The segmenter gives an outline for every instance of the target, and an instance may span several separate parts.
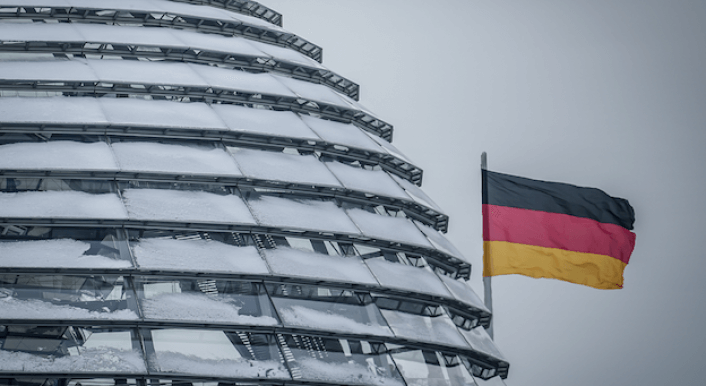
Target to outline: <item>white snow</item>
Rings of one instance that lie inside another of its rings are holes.
[[[202,103],[183,103],[171,101],[138,99],[134,98],[99,98],[100,106],[111,123],[117,125],[184,128],[189,129],[229,130],[208,104]],[[83,98],[70,98],[74,99],[85,99]]]
[[[81,124],[85,123],[106,124],[107,120],[96,98],[72,97],[43,97],[39,98],[3,97],[0,101],[0,122],[48,123]]]
[[[366,260],[365,262],[376,277],[382,286],[416,292],[426,293],[444,297],[451,298],[451,295],[436,274],[425,269],[417,267],[402,265],[403,264],[389,262],[385,260],[376,258]]]
[[[277,247],[279,248],[265,250],[265,256],[269,265],[275,274],[290,276],[296,276],[338,281],[377,285],[378,284],[368,268],[359,257],[344,257],[332,256],[311,252],[307,252],[285,247]]]
[[[257,316],[241,315],[239,311],[241,307],[237,305],[237,298],[211,297],[205,294],[195,293],[163,293],[152,298],[141,300],[142,308],[146,318],[210,322],[219,323],[229,323],[243,325],[253,325],[268,326],[277,325],[278,321],[270,316]]]
[[[341,187],[340,183],[328,169],[312,155],[298,155],[267,151],[237,148],[230,148],[240,168],[246,176],[259,179],[300,183],[312,185],[320,185]]]
[[[275,79],[274,76],[267,73],[259,73],[255,74],[242,71],[237,71],[229,69],[208,66],[204,66],[199,64],[187,64],[193,71],[206,81],[206,83],[202,83],[213,87],[247,92],[251,92],[257,94],[267,94],[294,97],[296,95]]]
[[[330,232],[337,232],[359,234],[358,229],[348,217],[343,210],[330,201],[289,199],[263,195],[256,198],[251,198],[247,200],[259,224],[264,225],[298,229],[319,230]]]
[[[3,298],[0,291],[0,318],[7,319],[54,319],[59,320],[82,319],[119,320],[133,320],[138,318],[137,314],[132,310],[126,309],[104,312],[93,311],[68,305],[57,305],[37,299],[20,300],[10,296]]]
[[[284,324],[290,326],[298,326],[321,330],[336,331],[358,334],[367,334],[381,336],[392,336],[392,332],[387,326],[369,323],[365,324],[345,316],[349,312],[359,312],[356,308],[363,308],[359,306],[320,302],[313,304],[316,302],[308,302],[313,306],[321,308],[329,308],[325,311],[314,309],[299,305],[286,305],[292,299],[273,298],[273,301]],[[335,307],[337,308],[336,312],[330,309]]]
[[[381,312],[397,337],[404,338],[416,341],[433,343],[464,348],[469,348],[458,329],[446,315],[431,317],[383,309]]]
[[[135,351],[118,350],[103,347],[92,349],[82,349],[79,355],[70,355],[61,357],[33,355],[28,353],[0,350],[0,370],[4,371],[43,372],[56,372],[60,373],[73,372],[83,373],[106,372],[133,373],[145,373],[146,369],[142,355]]]
[[[300,120],[295,113],[285,111],[281,112],[269,110],[243,107],[234,105],[216,104],[211,106],[212,108],[229,129],[235,131],[250,132],[262,135],[270,135],[318,140],[320,138]]]
[[[95,81],[99,80],[86,60],[76,59],[71,61],[61,60],[39,61],[0,61],[0,72],[5,80],[32,80],[55,81]],[[122,63],[126,61],[118,61]]]
[[[83,40],[81,34],[76,31],[75,24],[62,23],[58,24],[12,23],[2,23],[0,26],[0,35],[3,41],[13,42],[40,41],[50,42],[75,41]],[[15,1],[13,5],[19,5]]]
[[[470,305],[478,309],[490,312],[478,296],[473,290],[468,283],[453,279],[444,275],[438,275],[439,277],[444,283],[455,298],[460,301]]]
[[[255,274],[269,274],[267,266],[258,253],[255,247],[250,246],[244,247],[238,247],[211,240],[184,240],[162,239],[143,239],[133,244],[133,253],[141,268],[211,272],[221,272]]]
[[[502,360],[506,360],[504,356],[495,345],[490,337],[481,325],[470,330],[460,329],[459,330],[473,349],[474,350]]]
[[[392,175],[392,178],[396,180],[404,189],[408,195],[414,199],[418,203],[427,207],[434,209],[439,212],[443,214],[443,210],[424,192],[421,188],[405,179]]]
[[[115,170],[119,169],[106,142],[85,143],[70,141],[52,141],[50,142],[14,143],[0,146],[0,169],[13,170],[53,170],[68,169],[89,171],[94,170]]]
[[[459,259],[466,262],[470,262],[442,233],[434,229],[419,222],[415,222],[424,235],[426,235],[434,247],[435,248],[445,253],[458,258]]]
[[[410,200],[410,198],[394,180],[385,172],[381,170],[366,170],[358,167],[346,165],[338,162],[326,162],[325,164],[329,169],[343,184],[346,187],[353,190],[358,190],[379,195]]]
[[[353,208],[346,210],[349,216],[362,232],[365,235],[376,239],[380,239],[421,246],[427,248],[433,247],[424,236],[411,221],[405,218],[380,215],[368,212],[361,209]]]
[[[232,195],[221,195],[200,191],[187,191],[160,189],[127,189],[122,194],[131,219],[197,222],[211,222],[253,224],[255,223],[247,207],[239,197]]]
[[[388,369],[378,367],[372,363],[369,363],[365,366],[354,362],[340,363],[332,363],[310,358],[297,359],[297,363],[301,366],[302,376],[304,379],[346,384],[378,385],[381,386],[403,386],[404,384],[401,380],[387,376]],[[378,375],[381,373],[386,375]]]
[[[304,99],[313,101],[322,102],[350,109],[350,106],[342,100],[336,92],[326,86],[277,75],[271,75],[281,84],[296,95]]]
[[[133,84],[168,85],[203,87],[207,85],[205,80],[187,64],[161,61],[153,61],[149,62],[126,60],[87,60],[88,65],[95,73],[98,79],[105,82],[111,82]]]
[[[413,164],[413,162],[402,153],[393,145],[389,142],[381,138],[374,134],[367,132],[365,132],[369,137],[381,146],[391,155],[404,161],[408,163]]]
[[[205,376],[215,376],[245,378],[267,378],[290,379],[288,372],[281,363],[271,360],[257,360],[207,359],[198,356],[168,351],[163,352],[157,352],[155,357],[160,371],[165,372],[194,374]]]
[[[300,117],[309,128],[316,133],[319,137],[328,142],[369,150],[379,153],[386,153],[382,148],[359,128],[352,124],[346,124],[329,120],[321,119],[302,114]]]
[[[119,142],[111,144],[119,162],[121,170],[134,171],[146,171],[187,174],[214,174],[228,176],[241,174],[233,159],[224,149],[220,148],[163,144],[148,142]]]
[[[122,219],[127,218],[125,208],[116,194],[92,194],[76,191],[43,191],[38,192],[0,193],[0,217],[66,218],[85,218]]]
[[[11,267],[53,267],[76,268],[127,268],[133,265],[128,261],[114,259],[98,255],[83,255],[90,248],[91,244],[86,242],[68,239],[57,239],[52,240],[0,242],[0,266]]]

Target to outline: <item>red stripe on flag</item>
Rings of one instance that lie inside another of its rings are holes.
[[[611,256],[627,264],[635,244],[635,234],[618,225],[598,222],[594,220],[570,215],[485,204],[483,206],[484,222],[483,237],[484,241],[501,241],[587,253]]]

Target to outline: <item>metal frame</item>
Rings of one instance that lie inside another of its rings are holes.
[[[352,123],[361,128],[388,141],[392,139],[393,126],[363,111],[318,101],[309,100],[293,96],[287,96],[213,87],[207,85],[197,86],[148,84],[144,83],[116,83],[101,81],[92,81],[12,80],[0,79],[0,90],[24,92],[45,92],[62,93],[69,96],[101,97],[107,95],[117,95],[142,97],[147,96],[181,102],[200,102],[245,105],[254,104],[266,106],[274,109],[291,111],[296,113],[317,114],[323,118],[346,123]]]
[[[259,18],[281,27],[282,25],[282,14],[263,5],[255,1],[249,0],[169,0],[171,1],[211,6],[220,8]]]
[[[206,50],[195,47],[170,47],[151,45],[126,44],[121,42],[69,41],[40,42],[36,41],[14,41],[10,42],[0,42],[0,52],[25,53],[49,53],[57,55],[63,55],[94,56],[99,57],[107,55],[135,59],[165,60],[169,61],[208,64],[215,64],[221,67],[230,68],[237,68],[253,72],[271,72],[284,74],[293,78],[317,84],[321,84],[350,97],[357,101],[359,97],[360,89],[359,85],[327,69],[313,67],[289,61],[266,56],[254,56],[233,52]]]
[[[270,135],[227,130],[187,129],[165,127],[133,126],[109,124],[77,125],[54,123],[38,124],[26,123],[0,122],[0,130],[7,133],[16,133],[41,135],[52,134],[66,134],[148,138],[171,139],[187,139],[205,141],[221,141],[229,146],[241,146],[268,149],[279,149],[283,147],[289,147],[308,152],[318,152],[336,157],[340,157],[369,164],[378,164],[385,170],[417,185],[421,185],[423,172],[420,168],[390,154],[374,152],[369,150],[307,138],[287,137],[278,137]]]
[[[292,49],[301,53],[321,63],[323,52],[322,48],[294,34],[280,30],[233,20],[223,19],[201,18],[197,16],[165,12],[158,17],[153,16],[159,11],[148,11],[79,7],[66,7],[56,6],[50,7],[34,6],[20,3],[13,7],[6,6],[0,7],[0,19],[15,19],[54,20],[68,22],[111,24],[117,23],[138,24],[145,26],[165,27],[196,30],[201,32],[232,36],[241,36],[246,38]],[[16,7],[16,11],[9,10]],[[113,11],[112,15],[106,14]]]
[[[438,230],[445,231],[448,225],[448,216],[428,207],[423,206],[413,201],[340,187],[322,186],[314,186],[310,184],[259,179],[242,176],[223,177],[210,175],[186,175],[175,173],[138,172],[122,171],[106,171],[54,170],[35,171],[27,170],[16,171],[0,169],[0,178],[47,178],[92,180],[125,181],[182,182],[207,183],[238,188],[263,188],[304,197],[333,198],[356,205],[381,205],[394,210],[401,210],[410,218],[417,220]]]

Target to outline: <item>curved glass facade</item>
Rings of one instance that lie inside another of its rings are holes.
[[[131,2],[112,0],[0,0],[0,385],[256,385],[459,385],[492,384],[507,376],[509,365],[485,332],[491,315],[467,283],[472,266],[444,236],[449,218],[419,187],[423,173],[391,144],[393,127],[358,104],[358,85],[321,65],[321,48],[281,28],[281,14],[251,0],[150,0]]]

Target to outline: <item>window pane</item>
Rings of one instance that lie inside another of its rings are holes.
[[[444,355],[438,352],[424,350],[406,349],[405,348],[395,350],[392,355],[404,378],[408,386],[441,386],[476,385],[473,378],[455,355]]]
[[[78,276],[56,275],[8,275],[0,275],[0,318],[7,319],[57,319],[61,320],[76,319],[133,320],[138,318],[134,296],[129,284],[122,276],[102,275]]]
[[[384,353],[384,346],[364,341],[305,336],[301,335],[280,335],[283,339],[283,350],[286,357],[290,352],[292,360],[288,359],[288,364],[295,379],[354,384],[396,386],[404,385],[394,363],[389,354]]]
[[[1,346],[0,353],[0,370],[9,371],[45,372],[63,372],[93,373],[97,372],[130,373],[145,373],[144,360],[137,341],[135,331],[122,328],[78,327],[55,327],[5,326],[0,337]]]
[[[289,379],[289,373],[285,367],[280,352],[275,344],[273,335],[232,331],[185,329],[161,329],[151,331],[151,342],[154,348],[155,356],[150,360],[152,369],[159,372],[176,373],[184,373],[208,376],[218,376],[252,378],[266,378]]]
[[[136,282],[143,312],[147,319],[197,321],[215,323],[251,325],[275,325],[279,324],[269,300],[261,284],[242,281],[233,281],[203,278],[198,279],[162,278],[156,277],[137,277]]]
[[[345,290],[335,289],[330,289],[323,287],[280,284],[282,285],[271,285],[269,290],[274,304],[283,320],[284,326],[300,327],[357,334],[365,334],[385,336],[392,336],[392,332],[387,326],[376,305],[362,299],[371,299],[368,294]]]
[[[132,267],[126,243],[119,233],[113,229],[97,228],[66,228],[2,224],[0,228],[0,266],[12,267],[110,268],[123,268]]]

